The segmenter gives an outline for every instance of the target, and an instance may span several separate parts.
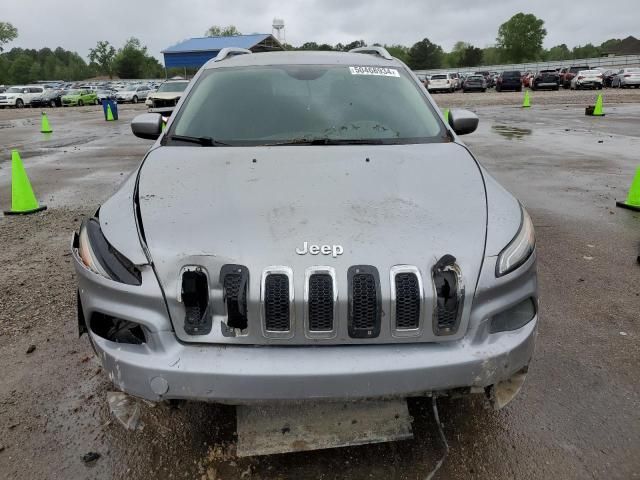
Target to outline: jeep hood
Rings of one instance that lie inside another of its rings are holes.
[[[465,147],[454,143],[377,146],[180,147],[161,147],[151,151],[141,167],[138,190],[142,231],[160,282],[163,288],[177,335],[185,341],[214,341],[216,326],[210,337],[189,338],[180,326],[185,312],[177,300],[181,285],[180,272],[187,265],[199,265],[206,269],[214,299],[221,295],[218,279],[221,266],[238,263],[249,268],[250,309],[259,307],[260,278],[263,270],[270,266],[288,266],[293,270],[296,302],[303,297],[305,267],[322,265],[331,266],[336,270],[341,298],[346,298],[346,272],[351,265],[373,265],[378,269],[382,286],[383,305],[389,294],[389,270],[400,263],[417,266],[425,277],[438,259],[447,253],[455,256],[463,276],[469,299],[473,296],[484,254],[487,218],[485,189],[480,169]],[[305,243],[320,245],[342,245],[343,255],[300,255],[295,252]]]

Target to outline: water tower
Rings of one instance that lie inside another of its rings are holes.
[[[286,43],[285,26],[284,20],[280,18],[274,18],[272,24],[272,33],[276,32],[275,33],[276,37],[280,43]]]

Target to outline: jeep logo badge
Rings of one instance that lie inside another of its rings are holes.
[[[343,254],[344,250],[341,245],[321,245],[311,244],[310,246],[308,242],[304,242],[302,249],[296,247],[296,253],[299,255],[305,255],[308,253],[312,255],[316,255],[320,254],[327,255],[332,255],[334,259],[338,256]]]

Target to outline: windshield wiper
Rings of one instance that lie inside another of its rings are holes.
[[[230,146],[229,144],[221,142],[215,140],[211,137],[202,137],[179,135],[175,135],[175,134],[168,137],[168,141],[179,141],[198,144],[204,146]]]
[[[298,145],[379,145],[384,144],[383,139],[335,139],[320,137],[322,138],[305,138],[293,139],[289,141],[274,143],[264,144],[264,146]]]

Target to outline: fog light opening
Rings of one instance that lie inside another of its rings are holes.
[[[511,331],[516,330],[524,326],[534,318],[536,314],[536,304],[533,298],[530,297],[510,308],[499,313],[493,316],[490,322],[489,333],[496,333],[506,331]]]
[[[132,344],[141,344],[146,343],[146,339],[144,331],[141,325],[133,322],[113,317],[97,312],[92,314],[90,323],[91,331],[100,337],[115,343]]]

